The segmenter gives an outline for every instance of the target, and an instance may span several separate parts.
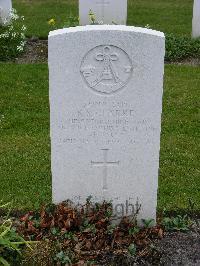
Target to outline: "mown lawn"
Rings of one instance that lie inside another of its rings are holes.
[[[48,78],[47,64],[24,65],[4,64],[0,64],[0,152],[0,198],[4,201],[14,201],[14,207],[19,209],[30,208],[38,208],[42,203],[51,201],[50,145],[49,132]],[[177,208],[188,208],[188,198],[191,198],[196,204],[195,208],[200,209],[200,169],[199,165],[200,157],[200,145],[199,141],[200,131],[199,125],[200,95],[200,68],[181,66],[166,66],[165,73],[164,107],[162,128],[161,151],[160,169],[159,186],[159,199],[158,203],[159,209],[166,208],[169,210]]]
[[[193,0],[128,0],[128,25],[143,26],[149,24],[151,28],[165,32],[180,35],[191,35],[192,11]],[[36,0],[32,1],[28,0],[13,0],[13,5],[19,12],[25,16],[25,21],[28,28],[27,36],[38,36],[41,38],[47,38],[49,30],[53,29],[48,25],[47,21],[52,18],[55,18],[57,23],[56,27],[61,28],[64,24],[64,23],[70,15],[74,16],[78,16],[78,0]]]

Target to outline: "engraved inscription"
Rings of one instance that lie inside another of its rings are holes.
[[[154,123],[148,116],[137,118],[138,112],[133,105],[125,101],[112,101],[108,103],[107,101],[97,100],[99,101],[93,101],[83,102],[79,108],[74,108],[74,110],[69,112],[63,122],[59,127],[63,132],[63,137],[61,141],[66,144],[79,144],[77,145],[86,144],[94,144],[106,147],[110,145],[123,144],[123,143],[134,144],[139,143],[142,134],[144,143],[153,143],[155,132],[158,130]],[[128,135],[128,137],[123,137]]]
[[[119,90],[126,85],[130,78],[133,70],[132,64],[131,60],[126,52],[120,48],[112,45],[100,45],[90,50],[85,56],[82,61],[80,70],[82,74],[83,78],[89,87],[95,91],[100,93],[109,95]]]
[[[98,162],[92,161],[91,162],[92,165],[97,166],[102,166],[103,168],[103,190],[107,190],[108,189],[107,180],[108,176],[107,172],[107,168],[108,166],[112,166],[119,165],[119,161],[108,161],[108,153],[109,149],[101,149],[103,152],[103,161]]]

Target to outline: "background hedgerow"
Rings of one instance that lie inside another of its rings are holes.
[[[198,39],[191,39],[190,37],[182,36],[176,36],[173,34],[166,34],[166,53],[165,57],[166,61],[172,61],[181,60],[187,58],[191,58],[196,57],[200,58],[200,38]]]

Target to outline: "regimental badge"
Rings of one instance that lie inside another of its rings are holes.
[[[82,61],[80,71],[82,74],[83,78],[89,87],[93,89],[93,90],[102,94],[111,94],[117,92],[127,84],[131,77],[133,69],[131,60],[126,52],[120,48],[112,45],[100,45],[90,50],[84,57]]]

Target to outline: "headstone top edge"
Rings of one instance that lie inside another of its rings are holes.
[[[65,28],[52,31],[49,32],[49,34],[48,38],[54,37],[60,35],[71,33],[81,32],[94,31],[117,31],[132,32],[146,34],[155,36],[163,38],[165,38],[165,36],[163,32],[158,31],[150,29],[139,27],[130,26],[120,25],[88,25],[86,26],[81,26]]]

